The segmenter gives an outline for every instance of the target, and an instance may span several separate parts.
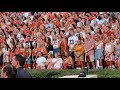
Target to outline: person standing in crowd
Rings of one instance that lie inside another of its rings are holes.
[[[71,55],[68,55],[66,52],[64,62],[63,63],[64,69],[73,69],[73,61]]]
[[[35,69],[36,67],[36,59],[37,57],[36,56],[38,52],[37,49],[37,43],[34,43],[33,47],[34,47],[32,51],[32,62],[33,60],[32,64],[32,68]]]
[[[53,53],[53,46],[51,42],[51,39],[48,37],[46,37],[46,42],[45,46],[47,47],[47,51]]]
[[[93,39],[94,38],[92,38],[90,33],[87,33],[86,35],[85,44],[84,42],[85,50],[85,57],[88,69],[89,67],[90,69],[90,63],[92,63],[92,68],[95,69],[94,56],[94,50],[95,46],[94,43],[95,43]]]
[[[43,55],[43,53],[42,52],[38,52],[37,56],[38,56],[36,60],[36,69],[39,70],[46,69],[45,65],[46,59]]]
[[[75,61],[74,52],[74,48],[73,50],[75,43],[76,45],[76,42],[78,39],[79,38],[74,35],[74,30],[72,29],[68,30],[70,31],[70,37],[68,38],[68,42],[69,52],[69,56],[71,53],[72,57],[72,60],[73,58],[74,64],[75,64],[76,64]],[[74,65],[74,69],[75,68],[77,67]]]
[[[25,50],[23,55],[26,59],[25,66],[25,68],[27,68],[31,69],[31,61],[32,63],[31,56],[31,50],[28,44],[25,45]]]
[[[28,44],[31,50],[32,49],[33,49],[31,38],[29,35],[26,39],[25,45],[26,44]]]
[[[62,58],[59,58],[59,53],[55,53],[55,58],[52,59],[52,61],[53,69],[60,70],[62,70],[63,65],[63,61]]]
[[[55,58],[55,53],[60,53],[60,43],[58,37],[59,36],[54,36],[53,39],[53,45],[52,43],[53,47],[53,55]]]
[[[2,70],[1,73],[1,77],[0,78],[16,78],[17,73],[17,69],[13,66],[10,64],[6,65],[5,65]]]
[[[75,65],[77,66],[81,66],[81,68],[84,68],[85,64],[83,63],[85,62],[84,59],[85,59],[84,56],[85,51],[84,46],[85,45],[83,45],[81,40],[78,40],[76,44],[75,43],[74,48],[75,62],[81,62],[79,63],[82,65],[80,65],[77,63],[75,63],[79,65]]]
[[[24,49],[23,44],[18,44],[16,50],[16,54],[21,54],[23,56]]]
[[[23,44],[19,44],[19,55],[20,53],[23,57],[24,52],[24,48]]]
[[[120,38],[118,39],[117,40],[115,48],[115,59],[117,63],[116,62],[116,66],[120,69]],[[118,64],[118,65],[117,66],[117,64]]]
[[[106,39],[105,50],[104,54],[105,56],[105,60],[107,64],[108,69],[112,69],[113,62],[113,58],[114,46],[111,42],[110,39],[110,37],[107,37]]]
[[[3,53],[3,64],[5,65],[9,64],[10,60],[10,49],[8,45],[9,44],[4,44]]]
[[[10,49],[10,62],[11,62],[13,57],[16,53],[16,46],[14,45],[12,45]]]
[[[25,69],[24,70],[24,66],[26,59],[24,57],[19,54],[15,54],[12,59],[12,62],[11,63],[17,70],[16,78],[32,78],[32,77],[29,72]]]
[[[41,43],[41,45],[40,49],[44,57],[47,59],[47,55],[48,53],[47,49],[45,45]]]
[[[47,69],[49,70],[53,68],[52,62],[53,58],[53,55],[50,51],[48,54],[48,59],[47,59],[45,64]]]
[[[61,36],[60,49],[62,58],[64,61],[65,55],[66,54],[68,53],[68,48],[67,43],[65,37],[64,38],[62,34]]]
[[[96,43],[95,41],[95,59],[96,65],[96,69],[101,68],[103,68],[102,62],[103,56],[103,43],[99,35],[97,35],[95,39]]]

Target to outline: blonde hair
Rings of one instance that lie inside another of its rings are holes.
[[[60,53],[55,53],[55,57],[59,57],[60,55]]]
[[[52,59],[53,55],[50,51],[48,54],[49,54]]]

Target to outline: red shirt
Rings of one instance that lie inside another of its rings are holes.
[[[92,39],[89,40],[91,41],[85,40],[84,44],[86,51],[89,50],[92,46],[93,44],[94,46],[95,41]],[[89,51],[88,54],[89,55],[94,55],[94,49],[93,49]]]
[[[92,22],[93,18],[92,15],[91,17],[90,15],[89,20],[91,20]]]
[[[110,35],[114,33],[112,31],[108,31],[107,34],[108,36],[112,36]]]
[[[24,30],[24,34],[29,33],[30,33],[30,30]]]
[[[60,22],[58,21],[57,20],[56,24],[59,29],[60,26]]]
[[[13,53],[11,50],[10,55],[10,61],[12,61],[12,59],[16,53],[17,52],[16,49]]]
[[[33,22],[32,21],[31,28],[34,28],[35,27],[35,23]]]
[[[20,54],[23,55],[23,50],[20,50],[16,49],[16,54]]]

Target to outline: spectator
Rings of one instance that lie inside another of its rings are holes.
[[[53,67],[52,63],[53,57],[52,53],[50,51],[48,54],[48,58],[45,64],[48,70],[52,69]]]
[[[67,44],[66,39],[65,37],[61,36],[60,49],[62,57],[63,60],[65,58],[65,54],[68,54],[68,48]]]
[[[9,64],[10,59],[10,55],[9,57],[10,53],[10,49],[8,45],[9,44],[5,44],[3,50],[3,64],[5,65]]]
[[[113,64],[112,61],[113,63],[113,57],[114,47],[110,40],[110,37],[107,37],[106,39],[105,52],[105,60],[107,63],[108,70],[109,69],[111,69]]]
[[[20,55],[21,54],[18,54],[14,55],[14,57],[12,59],[11,65],[12,63],[13,67],[14,65],[17,70],[17,73],[16,78],[32,78],[32,77],[29,72],[25,69],[24,69],[23,65],[24,67],[25,62],[25,58]]]
[[[9,64],[5,66],[4,66],[1,73],[1,78],[16,78],[17,73],[17,69],[13,66]]]
[[[31,62],[32,62],[31,58],[32,60],[31,55],[31,50],[28,44],[26,44],[24,52],[24,54],[23,54],[26,59],[25,66],[25,68],[27,68],[31,69]]]
[[[54,36],[53,41],[53,55],[55,58],[55,53],[60,53],[60,43],[58,37],[59,36]]]
[[[63,65],[62,66],[63,62],[61,58],[59,58],[59,53],[55,53],[55,58],[52,59],[53,69],[60,70],[61,70]]]
[[[76,44],[76,41],[78,40],[78,37],[77,37],[74,35],[74,30],[73,29],[70,29],[70,37],[68,39],[69,54],[71,54],[72,55],[72,58],[74,60],[74,64],[75,64],[74,50],[73,49],[75,44]],[[76,67],[73,67],[76,68]],[[75,65],[74,66],[75,66]]]
[[[95,44],[95,59],[96,65],[96,69],[100,68],[104,68],[102,66],[103,52],[103,42],[101,40],[100,36],[97,36]]]
[[[78,40],[74,47],[74,51],[75,59],[76,62],[81,62],[81,68],[84,68],[84,51],[85,53],[84,49],[85,50],[81,40]],[[80,66],[79,64],[78,66]]]
[[[73,69],[73,61],[71,56],[70,55],[68,56],[67,52],[65,55],[64,64],[63,62],[64,68],[65,70],[66,68],[69,69]]]
[[[90,68],[90,61],[92,64],[92,68],[95,69],[94,56],[94,47],[95,47],[94,43],[95,43],[93,39],[92,37],[91,39],[91,35],[92,34],[88,33],[86,35],[85,44],[84,42],[85,50],[85,56],[87,64],[87,67]]]
[[[35,70],[36,66],[36,62],[35,64],[36,60],[37,57],[36,56],[38,52],[37,49],[37,43],[34,43],[33,47],[34,45],[34,47],[32,51],[32,55],[33,67]]]
[[[120,68],[120,37],[117,41],[117,45],[115,47],[115,59],[119,61],[115,64],[118,64],[118,66],[116,67]]]
[[[36,60],[36,65],[37,63],[36,68],[37,70],[46,69],[45,66],[46,58],[44,57],[43,56],[42,52],[38,52],[38,58]]]

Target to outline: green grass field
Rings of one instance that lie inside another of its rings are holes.
[[[39,70],[41,71],[35,70],[29,70],[29,71],[31,74],[33,78],[56,78],[67,75],[78,75],[79,74],[81,70],[73,69],[71,70]],[[120,78],[120,70],[106,70],[100,69],[102,70],[89,70],[89,75],[95,75],[93,74],[98,75],[98,78]]]

